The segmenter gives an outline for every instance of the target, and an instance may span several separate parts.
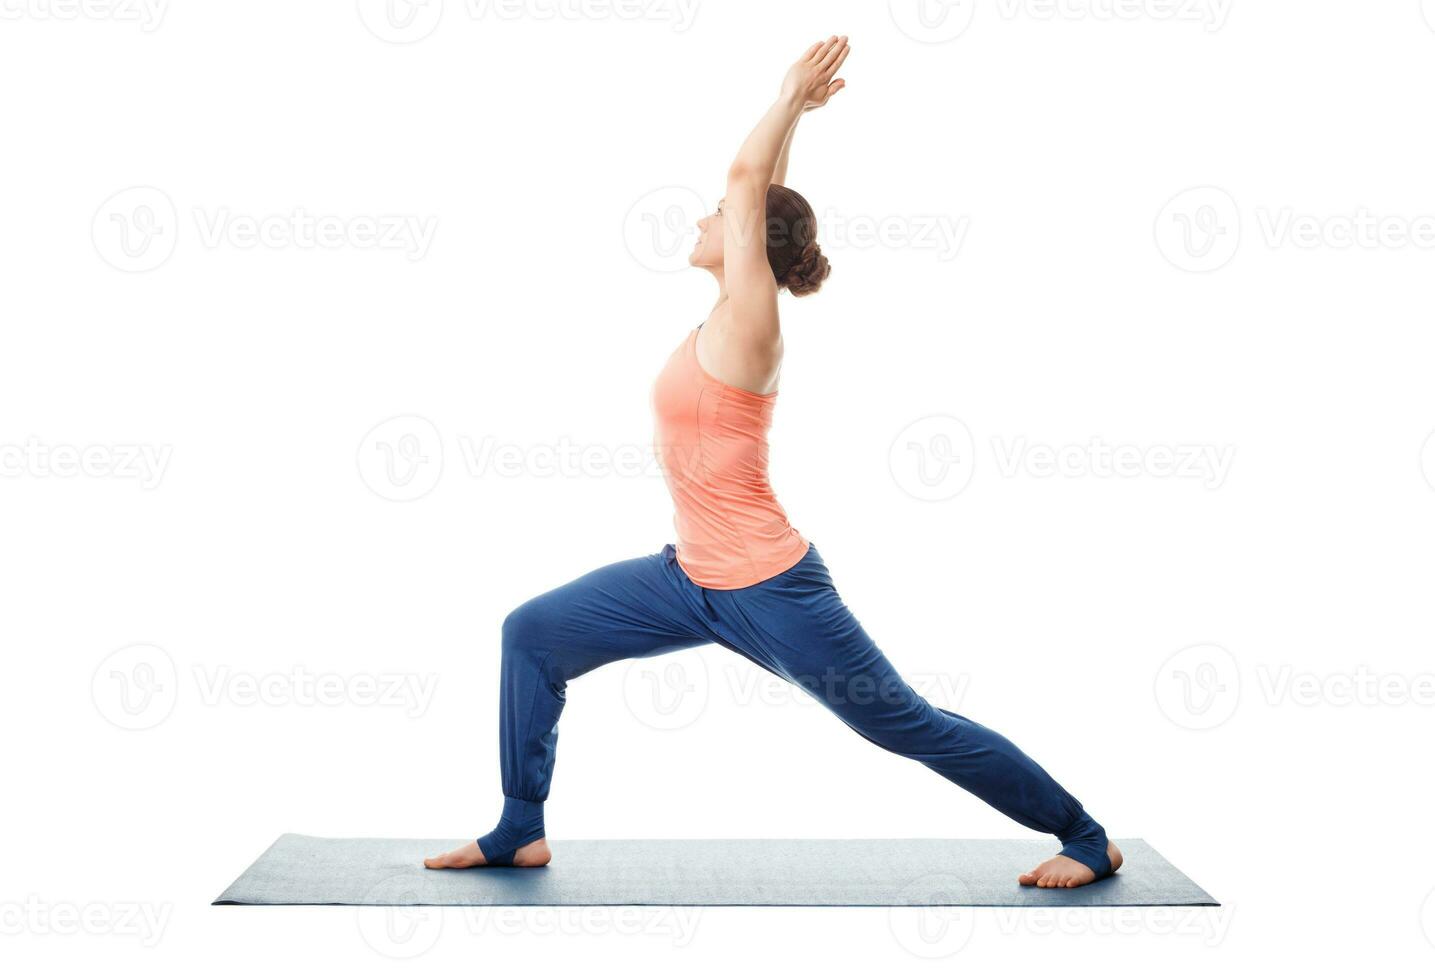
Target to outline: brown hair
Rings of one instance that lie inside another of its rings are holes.
[[[766,196],[766,250],[768,260],[779,287],[784,287],[797,297],[817,291],[830,272],[830,265],[816,241],[817,224],[815,214],[806,199],[794,190],[779,184],[769,184]]]

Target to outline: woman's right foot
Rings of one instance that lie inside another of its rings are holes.
[[[424,859],[424,867],[431,869],[460,869],[487,865],[487,860],[475,840],[447,853]],[[539,867],[547,865],[551,860],[551,852],[544,837],[516,849],[513,861],[513,867]]]
[[[1054,887],[1081,887],[1097,879],[1093,869],[1071,858],[1059,855],[1044,862],[1029,872],[1019,875],[1018,880],[1021,886]],[[1109,873],[1114,873],[1121,867],[1124,857],[1114,842],[1108,841],[1107,856],[1111,866]]]

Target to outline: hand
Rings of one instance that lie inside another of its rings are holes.
[[[834,35],[827,40],[815,42],[788,71],[783,81],[781,92],[783,97],[801,101],[805,112],[825,105],[831,96],[845,87],[845,79],[833,77],[846,58],[850,50],[847,37]]]

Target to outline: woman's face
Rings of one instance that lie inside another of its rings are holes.
[[[700,268],[720,268],[723,262],[723,219],[722,214],[723,202],[719,201],[717,211],[698,220],[699,237],[689,257],[690,265]]]

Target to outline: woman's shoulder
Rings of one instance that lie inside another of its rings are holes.
[[[769,393],[775,386],[783,355],[784,345],[780,330],[769,333],[745,329],[743,324],[733,322],[729,315],[714,312],[700,329],[700,362],[708,372],[725,383],[759,393]]]

